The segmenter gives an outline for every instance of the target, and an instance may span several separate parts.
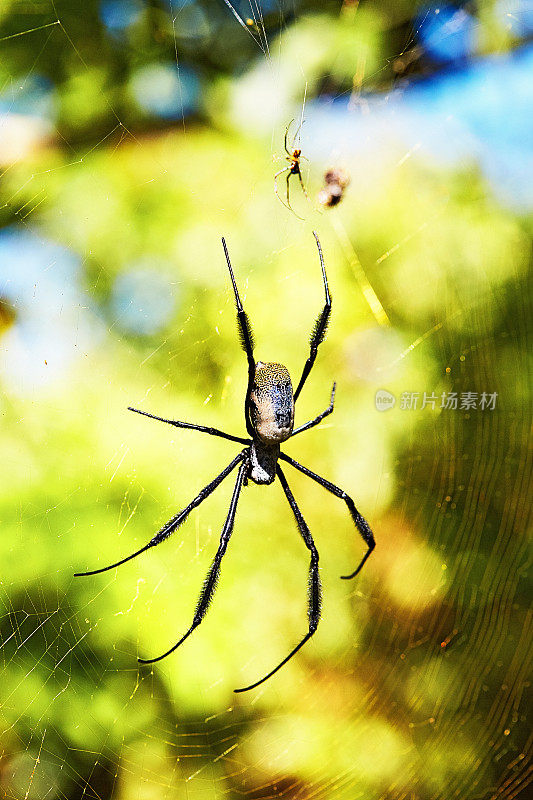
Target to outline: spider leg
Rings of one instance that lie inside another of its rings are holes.
[[[279,195],[277,189],[277,180],[279,176],[288,170],[290,170],[290,166],[286,166],[280,170],[274,175],[275,187],[275,192],[278,196],[281,202],[283,203],[283,201]]]
[[[294,656],[316,631],[319,623],[321,607],[321,588],[318,567],[319,555],[308,527],[298,507],[282,471],[278,464],[277,473],[294,516],[300,533],[306,546],[311,553],[309,573],[308,616],[309,623],[308,632],[283,661],[260,680],[246,687],[234,691],[238,693],[250,690],[257,687],[271,677]]]
[[[82,573],[76,573],[74,577],[94,575],[105,572],[121,565],[134,558],[150,548],[159,544],[170,536],[185,520],[191,511],[202,503],[218,486],[230,473],[244,457],[246,451],[242,451],[218,476],[205,487],[201,491],[189,504],[189,505],[168,521],[154,536],[147,544],[132,554],[106,567]]]
[[[311,202],[305,186],[303,180],[300,169],[298,169],[298,175],[302,190],[306,198],[309,202]]]
[[[298,219],[302,219],[292,208],[290,204],[289,191],[289,182],[291,174],[292,174],[290,165],[275,173],[274,177],[275,189],[275,193],[278,198],[282,204],[292,212]],[[286,182],[286,191],[287,201],[283,200],[279,193],[278,188],[278,184],[277,180],[279,176],[288,171]]]
[[[368,549],[358,566],[351,574],[340,576],[344,579],[351,579],[359,573],[375,547],[375,540],[371,529],[368,523],[356,508],[354,503],[347,493],[335,485],[297,462],[285,454],[281,452],[279,457],[318,483],[324,488],[345,502],[348,507],[353,521],[358,531],[367,545]]]
[[[247,431],[251,437],[255,434],[251,423],[250,410],[249,406],[250,402],[250,395],[255,375],[255,362],[253,354],[254,344],[253,333],[249,319],[243,308],[232,268],[226,243],[223,237],[222,242],[229,271],[234,291],[240,337],[242,347],[246,354],[248,365],[248,384],[245,402],[245,418]]]
[[[275,193],[278,198],[283,205],[291,210],[290,205],[288,206],[279,194],[278,187],[278,180],[279,176],[286,172],[290,170],[290,165],[280,170],[274,175],[274,179]]]
[[[333,386],[330,399],[330,403],[327,409],[319,414],[316,418],[293,430],[291,437],[295,435],[311,428],[319,424],[322,420],[333,412],[334,408],[334,402],[336,386],[335,382]]]
[[[301,120],[297,128],[293,137],[292,142],[291,148],[294,149],[294,146],[298,138],[303,125],[305,121],[302,116]],[[294,122],[294,118],[290,123]],[[291,155],[290,151],[286,151]]]
[[[296,390],[294,394],[295,403],[313,366],[317,355],[318,347],[324,339],[326,334],[332,305],[327,279],[323,255],[320,243],[317,234],[313,231],[314,236],[317,244],[319,255],[322,273],[325,295],[325,304],[315,323],[310,339],[310,354],[304,366],[302,374]]]
[[[251,440],[228,434],[215,428],[174,420],[166,419],[158,416],[132,407],[128,407],[129,410],[148,417],[152,419],[158,420],[180,428],[189,429],[207,433],[211,435],[244,444],[251,444]]]
[[[227,517],[222,530],[219,547],[205,580],[204,585],[199,597],[192,625],[176,644],[163,654],[152,659],[137,659],[141,664],[154,663],[163,659],[176,650],[202,621],[208,609],[216,588],[220,571],[220,565],[233,530],[237,504],[248,467],[247,460],[241,466],[238,473]]]
[[[294,119],[292,119],[287,126],[285,133],[284,142],[284,149],[288,156],[291,156],[291,153],[288,148],[288,141],[287,143],[288,137],[288,133],[291,126],[294,121]]]

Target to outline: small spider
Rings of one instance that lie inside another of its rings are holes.
[[[346,503],[354,524],[367,546],[367,550],[356,569],[343,579],[351,579],[359,573],[375,546],[374,538],[369,525],[357,510],[353,501],[343,490],[280,451],[280,443],[317,425],[333,411],[335,390],[334,382],[328,408],[310,421],[294,429],[294,407],[317,356],[318,347],[325,337],[332,306],[321,247],[316,233],[314,233],[319,253],[325,296],[325,304],[317,319],[310,338],[310,354],[304,366],[296,391],[293,393],[290,376],[285,366],[275,363],[256,362],[253,355],[254,341],[250,323],[242,305],[224,237],[222,241],[234,292],[241,343],[248,361],[248,384],[244,408],[246,428],[250,438],[242,438],[211,427],[167,419],[130,407],[129,410],[180,428],[192,429],[245,445],[244,449],[182,510],[170,519],[150,541],[136,552],[109,566],[76,575],[93,575],[114,569],[168,538],[185,520],[191,511],[203,502],[239,464],[238,472],[227,516],[221,532],[220,543],[199,597],[191,626],[175,645],[158,657],[138,660],[143,664],[158,662],[177,649],[203,620],[214,594],[220,573],[221,562],[232,534],[238,501],[242,488],[250,480],[257,484],[270,484],[278,477],[295,519],[299,531],[310,554],[308,605],[308,632],[287,656],[263,678],[248,686],[234,691],[243,692],[255,688],[272,676],[295,655],[317,630],[321,607],[321,590],[318,566],[319,556],[309,529],[294,498],[278,460],[286,462],[313,480]]]
[[[305,187],[301,173],[300,160],[305,157],[301,155],[301,149],[295,149],[294,144],[298,135],[300,128],[295,133],[290,151],[288,147],[288,136],[289,130],[294,120],[291,120],[285,131],[284,143],[284,147],[286,154],[286,160],[290,163],[274,175],[275,192],[280,202],[290,210],[298,217],[290,205],[290,187],[289,183],[291,175],[298,175],[302,190],[307,200],[311,201]],[[286,186],[286,192],[287,202],[283,201],[278,192],[278,177],[287,171]]]
[[[324,176],[324,186],[319,192],[317,198],[319,204],[325,207],[334,207],[342,200],[345,190],[350,182],[350,176],[346,171],[340,168],[332,168],[327,170]]]

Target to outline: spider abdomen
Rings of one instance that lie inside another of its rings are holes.
[[[276,363],[267,363],[258,361],[256,365],[255,379],[250,394],[250,414],[252,426],[260,440],[267,445],[278,444],[291,436],[294,423],[294,400],[291,380],[288,370],[283,365]]]

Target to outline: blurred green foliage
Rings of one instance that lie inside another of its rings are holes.
[[[185,115],[221,123],[221,105],[208,102],[228,77],[242,75],[263,55],[266,61],[277,51],[283,53],[279,78],[300,102],[305,85],[309,98],[319,93],[341,94],[361,85],[367,90],[390,85],[393,80],[415,74],[429,74],[436,66],[416,43],[416,14],[427,6],[418,0],[382,0],[370,3],[347,0],[297,0],[273,2],[210,0],[4,0],[0,9],[0,41],[4,43],[0,65],[0,99],[16,101],[35,77],[46,79],[53,94],[53,117],[59,133],[74,149],[83,142],[98,142],[117,123],[131,131],[150,130],[172,123],[182,112],[159,115],[136,97],[136,78],[147,68],[177,67],[177,91],[184,95],[192,90],[195,98]],[[501,11],[492,0],[483,0],[469,11],[475,13],[479,52],[501,52],[517,41],[502,23]],[[199,80],[200,92],[189,86],[192,74]]]
[[[92,324],[95,336],[61,377],[44,384],[2,382],[0,460],[5,469],[0,489],[1,552],[0,615],[0,786],[6,798],[292,798],[484,797],[513,778],[524,758],[527,729],[523,698],[528,640],[524,532],[526,527],[527,337],[530,223],[497,205],[474,166],[454,173],[414,157],[397,169],[397,153],[370,173],[353,164],[351,189],[332,216],[317,214],[295,194],[295,208],[307,214],[304,225],[279,204],[273,192],[274,165],[266,138],[238,136],[225,125],[228,111],[211,79],[243,68],[259,51],[222,6],[197,3],[217,35],[178,39],[180,53],[204,72],[210,115],[221,125],[181,124],[166,132],[138,133],[146,123],[123,94],[133,64],[172,57],[176,31],[164,4],[153,2],[119,46],[105,37],[96,4],[58,3],[46,8],[54,41],[38,55],[30,35],[9,39],[3,69],[29,75],[35,65],[57,84],[61,138],[8,167],[0,180],[2,224],[63,244],[80,259],[78,320]],[[337,579],[359,561],[363,549],[343,505],[288,468],[286,472],[321,553],[325,611],[316,637],[257,694],[234,696],[233,689],[262,675],[286,654],[304,632],[307,556],[278,484],[245,488],[213,608],[183,649],[151,670],[135,661],[167,649],[188,626],[230,499],[229,479],[170,540],[115,572],[74,580],[73,572],[105,565],[140,547],[233,457],[237,446],[141,418],[126,411],[128,405],[241,433],[246,373],[220,241],[223,233],[256,335],[258,357],[285,362],[295,380],[307,355],[307,338],[323,300],[319,266],[310,229],[319,230],[335,305],[330,331],[298,406],[298,424],[326,408],[333,379],[339,384],[334,416],[285,448],[293,457],[347,489],[376,531],[377,549],[356,583]],[[140,336],[124,328],[112,299],[116,280],[140,261],[167,278],[177,309],[156,333]],[[358,67],[350,57],[349,7],[342,16],[328,16],[323,52],[318,47],[316,18],[305,17],[287,32],[283,70],[292,65],[290,42],[313,42],[303,74],[329,76],[336,88]],[[380,387],[393,392],[498,392],[495,411],[422,409],[377,413],[373,396]],[[386,29],[409,22],[415,3],[363,5],[360,31],[368,65],[387,60]],[[2,11],[5,36],[45,24],[42,3],[6,3]],[[1,317],[4,342],[20,321],[19,310],[5,299]],[[379,324],[364,297],[371,285],[389,322]],[[308,187],[313,197],[321,182],[320,165],[311,164]],[[272,12],[264,24],[281,27],[279,14]]]

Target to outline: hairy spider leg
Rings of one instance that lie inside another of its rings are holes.
[[[175,426],[179,428],[190,429],[202,432],[228,440],[244,444],[251,444],[251,440],[229,434],[213,427],[209,427],[181,421],[166,419],[161,417],[132,407],[128,407],[128,410],[171,425]]]
[[[322,249],[317,234],[314,230],[313,232],[317,245],[321,266],[325,295],[325,304],[315,323],[310,339],[310,355],[305,363],[301,377],[294,395],[294,401],[295,403],[311,370],[315,362],[319,345],[323,342],[326,334],[331,312],[332,303],[328,285]]]
[[[291,435],[291,439],[295,435],[311,428],[319,424],[322,420],[333,412],[334,408],[334,402],[336,387],[336,383],[334,382],[332,390],[330,399],[330,403],[327,409],[319,414],[317,417],[294,430]]]
[[[137,551],[113,564],[105,567],[87,572],[80,573],[76,573],[74,577],[94,575],[105,572],[121,565],[134,558],[152,547],[156,546],[169,537],[185,520],[193,509],[199,506],[219,485],[233,470],[239,462],[243,460],[246,450],[240,452],[219,475],[205,487],[201,491],[189,504],[189,505],[174,516],[161,528],[147,544]]]
[[[368,549],[366,553],[354,572],[348,575],[341,576],[342,579],[352,579],[359,573],[375,547],[375,540],[371,529],[368,523],[365,519],[358,511],[353,501],[346,492],[335,485],[307,468],[285,454],[281,452],[279,457],[318,483],[324,488],[345,502],[349,510],[353,521],[358,531],[367,545]]]
[[[297,526],[306,546],[311,553],[309,572],[308,609],[308,619],[309,625],[307,633],[287,657],[264,677],[251,685],[234,691],[238,693],[253,689],[265,682],[279,670],[297,653],[316,631],[320,620],[321,604],[321,588],[318,565],[319,561],[319,555],[309,529],[294,498],[283,473],[279,465],[276,470],[288,501],[296,521]]]
[[[222,242],[227,263],[234,291],[241,346],[246,354],[248,365],[248,384],[245,401],[245,421],[248,434],[253,438],[254,432],[251,422],[250,405],[250,395],[254,381],[256,365],[253,354],[254,344],[254,337],[249,319],[243,308],[230,260],[227,245],[224,237],[222,237]]]
[[[192,625],[176,644],[163,654],[155,658],[149,659],[138,659],[139,663],[148,664],[160,661],[176,650],[202,621],[208,609],[216,588],[220,572],[220,565],[227,548],[233,529],[238,500],[249,465],[246,460],[241,466],[238,473],[229,509],[221,534],[219,547],[205,580],[204,585],[199,597]]]

